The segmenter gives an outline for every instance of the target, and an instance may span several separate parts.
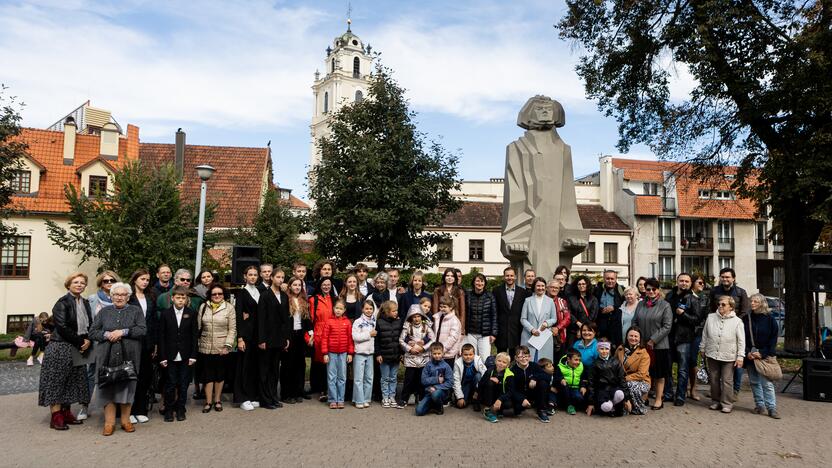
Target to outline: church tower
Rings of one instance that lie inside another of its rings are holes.
[[[320,152],[317,146],[318,140],[329,133],[329,117],[343,106],[362,99],[366,96],[373,60],[370,44],[365,47],[361,39],[351,31],[351,20],[347,19],[347,32],[335,38],[332,45],[327,47],[323,68],[326,72],[322,75],[319,69],[315,73],[315,79],[312,88],[315,99],[311,128],[312,143],[311,149],[310,171],[320,162]]]

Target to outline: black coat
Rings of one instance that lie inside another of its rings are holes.
[[[478,295],[473,291],[466,291],[466,311],[467,315],[466,326],[466,333],[479,334],[483,336],[497,336],[498,330],[496,303],[494,296],[491,292],[485,291]]]
[[[145,293],[147,308],[145,315],[146,335],[142,339],[142,348],[144,352],[151,351],[157,345],[159,340],[158,319],[158,314],[156,304],[156,298],[149,291]],[[142,308],[135,294],[132,294],[127,304],[134,305],[140,309]]]
[[[503,284],[494,288],[492,292],[496,303],[497,321],[497,329],[498,333],[496,337],[495,344],[498,350],[512,349],[519,345],[522,328],[520,321],[523,305],[529,294],[527,290],[515,285],[515,290],[513,302],[509,305],[507,296],[505,284]]]
[[[574,295],[569,297],[568,302],[571,318],[570,329],[575,330],[579,329],[577,322],[586,323],[591,321],[594,322],[598,319],[599,306],[598,301],[593,294],[588,294],[586,295],[583,306],[580,301],[581,297],[580,295]]]
[[[83,344],[84,339],[88,339],[88,335],[77,335],[77,318],[74,298],[68,293],[59,299],[53,307],[52,312],[55,325],[55,332],[52,337],[52,341],[59,341],[68,342],[79,350]],[[87,299],[82,299],[88,320],[89,327],[92,327],[93,321],[91,307]]]
[[[593,294],[598,303],[598,314],[595,321],[598,327],[598,336],[610,339],[614,347],[621,343],[617,339],[618,333],[614,332],[621,329],[620,308],[624,301],[623,289],[620,285],[616,285],[613,289],[613,311],[609,313],[602,313],[600,303],[605,287],[603,282],[599,282],[594,289]],[[614,340],[612,335],[616,335]]]
[[[391,363],[398,362],[401,355],[401,348],[399,342],[403,322],[400,316],[394,319],[385,316],[377,319],[376,326],[377,334],[375,338],[374,349],[374,354],[376,357],[381,356],[384,362]]]
[[[289,299],[285,292],[280,291],[280,303],[270,288],[260,295],[257,312],[257,338],[258,344],[266,343],[267,348],[273,348],[284,349],[288,343],[291,324],[289,313]]]
[[[679,344],[692,343],[696,334],[696,328],[702,326],[706,318],[706,316],[699,300],[692,294],[690,290],[681,291],[675,286],[666,297],[666,299],[670,305],[673,318],[673,323],[670,335],[672,344]],[[677,309],[681,307],[685,310],[683,314],[677,314]]]
[[[159,350],[160,360],[166,360],[170,363],[175,360],[177,353],[180,353],[182,360],[186,361],[191,358],[196,359],[198,348],[198,341],[199,335],[198,322],[195,311],[188,306],[184,309],[181,321],[178,326],[177,323],[174,308],[172,307],[162,311],[159,321]]]
[[[234,292],[235,298],[236,328],[238,338],[243,338],[247,346],[255,345],[260,342],[257,341],[258,317],[258,303],[244,287]],[[268,289],[261,292],[261,296],[270,293]],[[248,320],[244,319],[243,313],[249,314]]]
[[[595,360],[591,370],[591,374],[589,377],[589,393],[588,398],[591,402],[599,391],[604,389],[617,388],[622,390],[627,395],[626,375],[623,367],[616,357],[610,355],[609,359],[603,360],[599,358]],[[585,374],[588,369],[585,367]]]

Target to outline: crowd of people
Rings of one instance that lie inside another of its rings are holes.
[[[307,266],[298,262],[289,272],[268,264],[246,268],[244,286],[229,291],[207,270],[195,277],[189,270],[160,266],[154,275],[140,268],[124,283],[114,271],[104,271],[95,279],[97,293],[82,297],[90,279],[80,271],[65,280],[67,294],[58,299],[51,313],[38,317],[27,337],[36,337],[43,352],[38,405],[50,407],[52,429],[63,430],[88,418],[92,397],[104,410],[104,435],[114,434],[117,416],[125,433],[148,421],[150,405],[160,393],[159,410],[165,422],[185,421],[189,388],[193,380],[195,400],[203,400],[202,413],[223,412],[223,390],[233,393],[232,404],[242,410],[273,409],[315,398],[337,411],[349,403],[362,410],[378,400],[383,408],[415,407],[415,415],[443,414],[446,407],[472,408],[488,421],[496,424],[505,415],[519,416],[527,410],[543,423],[559,410],[569,414],[638,415],[700,399],[695,384],[701,356],[710,381],[710,409],[731,413],[745,369],[751,385],[756,413],[779,419],[773,383],[755,369],[753,361],[774,355],[778,329],[761,294],[749,295],[735,283],[735,272],[728,267],[720,271],[717,284],[708,290],[703,276],[679,273],[675,285],[666,295],[655,278],[639,278],[633,287],[622,286],[613,270],[605,271],[599,284],[560,265],[550,281],[527,269],[521,279],[513,267],[505,267],[501,284],[489,290],[485,275],[474,273],[470,289],[463,288],[460,270],[445,269],[440,286],[427,292],[423,272],[413,272],[407,285],[401,284],[399,269],[391,268],[369,277],[369,268],[361,263],[339,280],[334,262],[321,260],[307,277]],[[305,380],[307,357],[311,358],[308,389]],[[81,405],[75,414],[71,404]]]

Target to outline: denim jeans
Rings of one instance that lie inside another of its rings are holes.
[[[380,364],[381,380],[381,387],[382,397],[388,399],[395,398],[397,385],[397,376],[399,364],[398,362],[392,363],[383,362]]]
[[[739,392],[741,388],[742,379],[744,371],[743,367],[736,367],[734,370],[734,377],[733,388],[734,392]]]
[[[676,347],[678,357],[677,370],[677,380],[675,400],[685,401],[689,377],[690,357],[690,343],[685,343],[683,344],[678,344]]]
[[[422,416],[428,413],[431,407],[440,408],[444,403],[448,392],[444,390],[438,389],[433,392],[425,395],[418,403],[415,412],[416,416]]]
[[[371,398],[373,379],[374,374],[373,369],[373,360],[374,356],[371,354],[355,354],[353,362],[353,402],[357,404],[369,403]]]
[[[765,407],[768,411],[776,410],[776,390],[774,384],[756,371],[755,365],[751,365],[747,370],[756,407]]]
[[[329,359],[327,366],[328,400],[331,403],[343,403],[345,390],[346,376],[346,353],[328,353]]]

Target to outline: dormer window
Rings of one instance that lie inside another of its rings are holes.
[[[89,178],[89,197],[107,197],[108,176],[98,176],[91,175]]]
[[[31,193],[31,171],[25,170],[19,170],[14,173],[10,186],[17,193],[24,193],[26,194]]]
[[[645,195],[658,195],[658,183],[652,182],[646,182],[644,183],[643,184],[643,191]]]
[[[734,200],[735,198],[733,191],[727,190],[717,190],[699,189],[699,198],[702,199],[725,200]]]

